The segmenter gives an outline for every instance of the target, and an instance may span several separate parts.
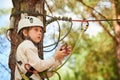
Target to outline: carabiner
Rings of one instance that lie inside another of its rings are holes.
[[[67,49],[68,43],[67,45],[66,41],[61,47],[60,51],[64,50],[63,49],[63,46],[66,51]]]
[[[88,29],[89,25],[89,24],[88,20],[84,20],[81,24],[81,30],[87,31],[86,30]],[[85,24],[87,25],[84,25]]]

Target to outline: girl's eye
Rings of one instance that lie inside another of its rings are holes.
[[[37,28],[33,29],[37,32],[42,32],[42,30]]]
[[[42,32],[41,28],[40,31],[41,32]]]
[[[38,29],[34,29],[37,31],[38,31]]]
[[[40,31],[36,28],[33,30],[38,31]]]

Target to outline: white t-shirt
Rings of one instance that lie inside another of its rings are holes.
[[[29,64],[36,70],[40,72],[41,72],[48,69],[52,70],[58,67],[61,63],[57,60],[56,61],[54,57],[51,57],[51,58],[44,60],[40,59],[38,55],[38,50],[35,45],[34,45],[32,41],[28,40],[24,40],[18,47],[16,53],[16,59],[17,61],[21,61],[22,62],[21,66],[19,63],[18,66],[22,73],[23,71],[24,75],[27,71],[24,66],[25,64]],[[16,66],[15,73],[15,80],[21,80],[22,78],[19,72],[17,67]],[[41,80],[40,76],[37,74],[32,74],[31,78],[35,80]],[[49,73],[48,76],[50,76],[54,73]]]

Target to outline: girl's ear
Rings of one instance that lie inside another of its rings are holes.
[[[23,29],[23,34],[26,38],[28,34],[28,33],[26,29]]]

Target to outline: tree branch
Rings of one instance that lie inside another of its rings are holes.
[[[107,18],[99,12],[95,10],[95,9],[90,6],[86,4],[81,0],[79,1],[85,6],[92,10],[93,10],[98,13],[98,14],[106,20],[107,20]],[[99,21],[99,23],[108,34],[116,43],[116,40],[114,36],[108,31],[110,30],[106,30],[108,29]],[[96,17],[94,13],[91,13],[92,16],[96,18],[94,19],[98,19],[97,16]],[[107,21],[110,26],[112,25]]]

